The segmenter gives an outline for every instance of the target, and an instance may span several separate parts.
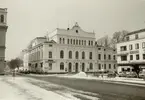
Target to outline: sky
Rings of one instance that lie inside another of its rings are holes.
[[[107,35],[111,36],[114,32],[123,30],[132,31],[140,29],[145,28],[145,0],[0,0],[0,7],[3,8],[8,8],[8,12],[7,21],[8,29],[6,35],[6,60],[9,60],[16,57],[20,54],[21,50],[25,49],[31,40],[39,36],[43,36],[48,32],[50,32],[56,28],[65,28],[70,27],[70,28],[77,22],[82,29],[89,32],[93,32],[93,30],[96,34],[96,39],[98,39],[106,35]]]

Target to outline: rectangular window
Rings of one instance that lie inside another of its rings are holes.
[[[133,49],[131,44],[130,46],[129,44],[129,50],[132,50]]]
[[[127,47],[125,46],[121,46],[120,49],[122,51],[126,51],[127,49]]]
[[[142,48],[145,48],[145,42],[142,43]]]
[[[127,35],[126,40],[129,41],[129,36],[128,37]]]
[[[101,60],[101,54],[98,54],[98,59]]]
[[[90,52],[89,58],[92,59],[92,52]]]
[[[101,70],[101,64],[98,64],[98,69]]]
[[[52,44],[49,44],[49,47],[52,47]]]
[[[139,54],[136,55],[136,60],[139,60]]]
[[[111,60],[111,55],[108,55],[108,59]]]
[[[128,56],[125,55],[121,56],[121,61],[127,61],[127,57]]]
[[[130,60],[133,60],[133,55],[130,55]]]
[[[135,49],[139,49],[139,43],[136,43],[135,45]]]
[[[52,52],[50,50],[49,54],[49,58],[52,58]]]
[[[109,64],[109,69],[111,69],[111,64]]]
[[[143,54],[143,60],[145,60],[145,54]]]
[[[106,64],[104,64],[104,69],[106,69]]]
[[[116,69],[116,64],[114,64],[114,69]]]
[[[113,56],[114,60],[116,60],[116,56],[115,55]]]
[[[106,54],[104,54],[104,60],[106,60]]]
[[[138,39],[138,34],[135,34],[135,39]]]
[[[49,63],[49,70],[52,70],[52,63]]]

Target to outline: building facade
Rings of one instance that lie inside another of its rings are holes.
[[[145,67],[145,29],[140,29],[142,30],[139,30],[129,33],[125,36],[125,41],[117,44],[117,61],[119,68],[118,66],[118,71],[132,71],[133,69],[133,67],[137,67],[138,66],[142,68]]]
[[[103,54],[101,55],[106,54],[107,57],[107,50],[110,54],[109,55],[113,57],[112,55],[114,55],[114,49],[109,48],[111,49],[101,47],[96,44],[95,39],[95,33],[91,32],[86,32],[80,28],[80,26],[76,23],[71,29],[67,28],[68,29],[60,29],[58,28],[52,32],[48,33],[45,37],[38,37],[31,41],[31,43],[29,45],[27,50],[24,51],[26,51],[25,56],[24,58],[26,63],[25,64],[30,71],[37,72],[37,71],[41,72],[41,71],[49,73],[66,73],[70,72],[70,73],[82,71],[87,72],[93,73],[92,72],[102,71],[102,67],[104,70],[104,66],[103,68],[102,65],[107,64],[105,68],[105,70],[111,71],[111,69],[116,70],[116,67],[113,67],[116,62],[116,60],[110,59],[108,60],[106,56],[106,63],[104,60],[98,59],[98,53]],[[106,49],[106,52],[100,52],[102,51],[97,49],[99,48],[103,48],[103,50]],[[107,65],[110,63],[112,65]],[[107,67],[110,66],[109,68]],[[100,65],[101,63],[101,67]]]
[[[5,8],[0,8],[0,74],[4,74],[4,69],[6,64],[5,59],[5,47],[6,49],[5,44],[6,38],[7,24],[7,9]]]

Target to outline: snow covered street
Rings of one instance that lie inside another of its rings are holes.
[[[23,77],[15,77],[15,78],[8,76],[0,76],[0,100],[49,100],[83,100],[97,100],[99,99],[96,94],[88,93],[90,95],[84,95],[86,94],[85,92],[81,91],[77,91],[63,86],[57,85],[47,82],[35,79]],[[92,95],[94,96],[91,96]]]

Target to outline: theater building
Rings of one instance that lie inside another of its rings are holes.
[[[99,64],[98,59],[98,47],[100,48],[95,41],[95,33],[93,32],[87,32],[81,29],[77,22],[72,28],[62,29],[58,28],[54,30],[54,31],[47,34],[46,36],[42,37],[38,37],[31,41],[31,42],[26,50],[25,49],[26,54],[24,58],[26,63],[25,64],[29,70],[36,72],[37,71],[41,71],[49,73],[66,73],[70,72],[70,73],[82,71],[87,72],[94,72],[101,71],[102,67],[103,66],[99,67],[97,66],[103,63],[101,61]],[[111,61],[110,59],[110,63],[116,63],[115,61]],[[112,57],[113,58],[112,54],[110,54]],[[115,53],[113,52],[112,52],[110,53]],[[110,70],[112,69],[111,67]]]
[[[134,31],[129,33],[125,36],[125,41],[117,44],[117,61],[119,68],[118,66],[118,71],[131,71],[133,70],[133,66],[134,67],[140,66],[138,67],[143,68],[145,67],[145,29],[141,29],[141,30]]]
[[[7,24],[7,18],[6,20],[7,16],[7,9],[5,8],[0,8],[0,74],[4,74],[4,69],[6,64],[5,59],[5,47],[6,49],[5,44],[6,38]]]

